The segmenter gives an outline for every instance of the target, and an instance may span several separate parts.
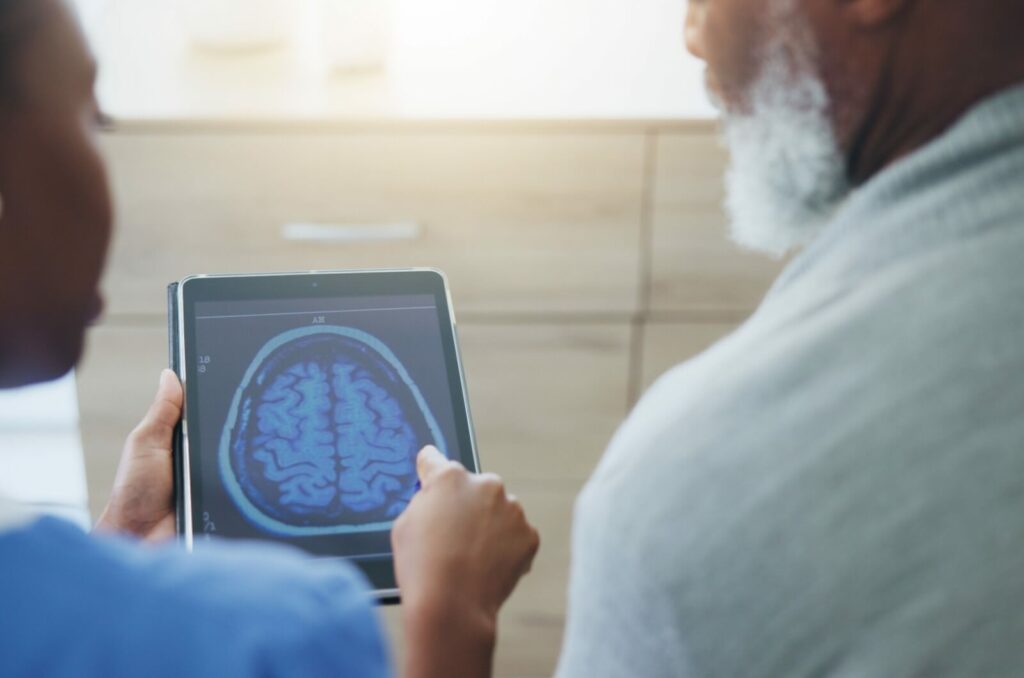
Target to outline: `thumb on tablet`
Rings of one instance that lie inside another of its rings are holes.
[[[177,375],[169,369],[163,369],[160,375],[159,383],[156,395],[144,417],[133,433],[135,437],[143,442],[170,448],[170,438],[174,428],[181,417],[183,402],[183,390]]]
[[[432,477],[451,463],[434,445],[427,445],[419,453],[417,457],[417,472],[421,485],[427,485]]]

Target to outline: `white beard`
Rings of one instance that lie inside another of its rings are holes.
[[[794,7],[792,0],[773,0],[770,11],[773,37],[764,52],[762,70],[748,92],[747,106],[744,112],[725,111],[723,116],[724,138],[732,157],[726,176],[726,208],[730,218],[732,239],[742,246],[778,256],[807,243],[822,229],[849,192],[844,158],[834,132],[829,114],[830,102],[824,85],[816,71],[816,45],[806,21]]]

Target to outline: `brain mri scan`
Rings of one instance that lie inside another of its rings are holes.
[[[420,391],[394,353],[377,338],[351,327],[313,326],[289,330],[270,339],[256,355],[236,390],[220,441],[219,464],[224,486],[247,520],[270,532],[291,536],[361,532],[387,528],[411,500],[416,488],[415,456],[424,445],[433,444],[444,450],[442,434]]]

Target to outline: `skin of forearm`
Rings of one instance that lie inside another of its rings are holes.
[[[406,642],[402,674],[402,678],[491,678],[493,657],[496,638],[496,616],[448,601],[437,600],[403,605],[402,621]]]

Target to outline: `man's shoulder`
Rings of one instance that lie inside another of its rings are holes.
[[[897,265],[856,287],[808,286],[802,299],[772,302],[718,345],[668,373],[646,394],[617,435],[577,505],[573,553],[580,594],[612,578],[629,592],[608,603],[609,609],[642,599],[645,611],[664,609],[661,627],[686,629],[689,647],[728,666],[731,639],[746,648],[745,656],[786,659],[816,646],[825,627],[835,648],[853,647],[868,619],[882,641],[865,647],[887,649],[890,643],[941,657],[943,637],[966,637],[982,619],[995,620],[972,648],[997,649],[1000,629],[1021,628],[1021,588],[1013,574],[1024,557],[1023,500],[1018,485],[1024,474],[1024,383],[1019,378],[1024,368],[1024,275],[1013,254],[1024,254],[1013,237],[1001,243],[965,243],[957,256],[935,256]],[[773,626],[786,626],[784,634],[765,634]]]
[[[704,511],[734,511],[737,499],[781,487],[795,493],[815,491],[805,480],[842,473],[869,479],[872,473],[900,469],[913,476],[916,464],[963,466],[985,462],[1014,464],[1004,453],[1024,443],[1024,385],[1014,377],[1024,370],[1024,276],[1015,253],[1024,256],[1024,228],[1022,234],[964,243],[960,252],[928,256],[887,269],[856,287],[809,284],[786,299],[773,299],[722,341],[662,376],[645,395],[617,433],[580,501],[589,503],[584,514],[602,513],[595,506],[614,506],[615,520],[642,525],[671,524],[671,516],[686,513],[688,525],[699,521]]]

